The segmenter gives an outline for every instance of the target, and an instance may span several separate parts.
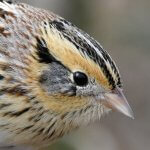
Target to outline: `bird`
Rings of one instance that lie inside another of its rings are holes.
[[[100,119],[102,115],[106,114],[112,110],[117,110],[130,117],[133,118],[133,113],[123,93],[123,83],[118,69],[114,61],[105,49],[92,37],[80,29],[75,25],[61,17],[47,10],[36,8],[27,4],[19,2],[0,0],[0,149],[33,149],[37,150],[47,146],[71,131]]]

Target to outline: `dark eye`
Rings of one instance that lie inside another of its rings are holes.
[[[86,74],[81,72],[74,72],[73,75],[74,82],[79,86],[83,86],[87,85],[88,81],[88,78]]]

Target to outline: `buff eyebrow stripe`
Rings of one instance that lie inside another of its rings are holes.
[[[47,45],[44,39],[43,38],[41,39],[37,38],[36,41],[37,39],[37,55],[38,53],[40,63],[48,63],[57,62],[57,60],[50,54],[48,49],[47,46]]]
[[[94,48],[85,41],[85,39],[83,39],[76,34],[71,34],[71,30],[69,33],[67,29],[65,29],[65,25],[67,21],[64,22],[63,20],[59,21],[60,20],[55,20],[49,23],[51,28],[51,26],[52,26],[56,28],[57,30],[61,32],[61,33],[64,37],[65,38],[69,41],[80,51],[82,55],[87,55],[90,59],[96,63],[101,67],[103,72],[106,76],[109,82],[109,84],[113,87],[111,88],[115,88],[115,82],[113,78],[104,61],[97,53]],[[96,48],[98,48],[104,58],[110,62],[112,64],[113,64],[107,53],[98,45],[99,44],[95,42],[93,45],[96,45]],[[82,31],[80,32],[84,35],[85,34],[85,36],[92,44],[94,40],[93,41],[91,37],[86,34]],[[67,25],[72,26],[72,24],[68,22]],[[73,25],[73,27],[77,29],[78,28]]]
[[[41,38],[36,38],[37,42],[36,49],[37,47],[37,54],[39,58],[38,60],[40,63],[44,63],[48,64],[53,62],[57,63],[61,65],[69,71],[71,72],[71,70],[67,67],[64,65],[63,64],[63,63],[55,58],[50,52],[50,51],[47,46],[46,42],[43,38],[39,39]]]

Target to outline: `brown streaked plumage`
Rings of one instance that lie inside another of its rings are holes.
[[[89,123],[100,118],[102,114],[107,112],[112,109],[116,109],[129,116],[132,117],[132,112],[121,90],[122,86],[119,72],[114,62],[102,46],[91,37],[66,20],[50,12],[27,5],[28,4],[6,2],[1,0],[0,3],[0,137],[4,137],[0,141],[0,149],[6,148],[12,148],[12,146],[20,146],[25,148],[30,147],[37,149],[46,146],[70,131],[81,126]]]

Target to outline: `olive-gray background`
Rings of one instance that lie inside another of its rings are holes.
[[[60,140],[49,148],[47,149],[56,150],[126,150],[150,150],[150,98],[150,39],[150,0],[90,0],[92,1],[84,0],[21,0],[23,2],[52,11],[58,14],[77,25],[79,27],[87,32],[100,42],[103,46],[110,54],[116,62],[119,67],[124,83],[124,90],[128,100],[134,111],[135,116],[135,120],[132,120],[116,112],[114,112],[102,118],[100,122],[99,121],[86,127],[81,128]]]

